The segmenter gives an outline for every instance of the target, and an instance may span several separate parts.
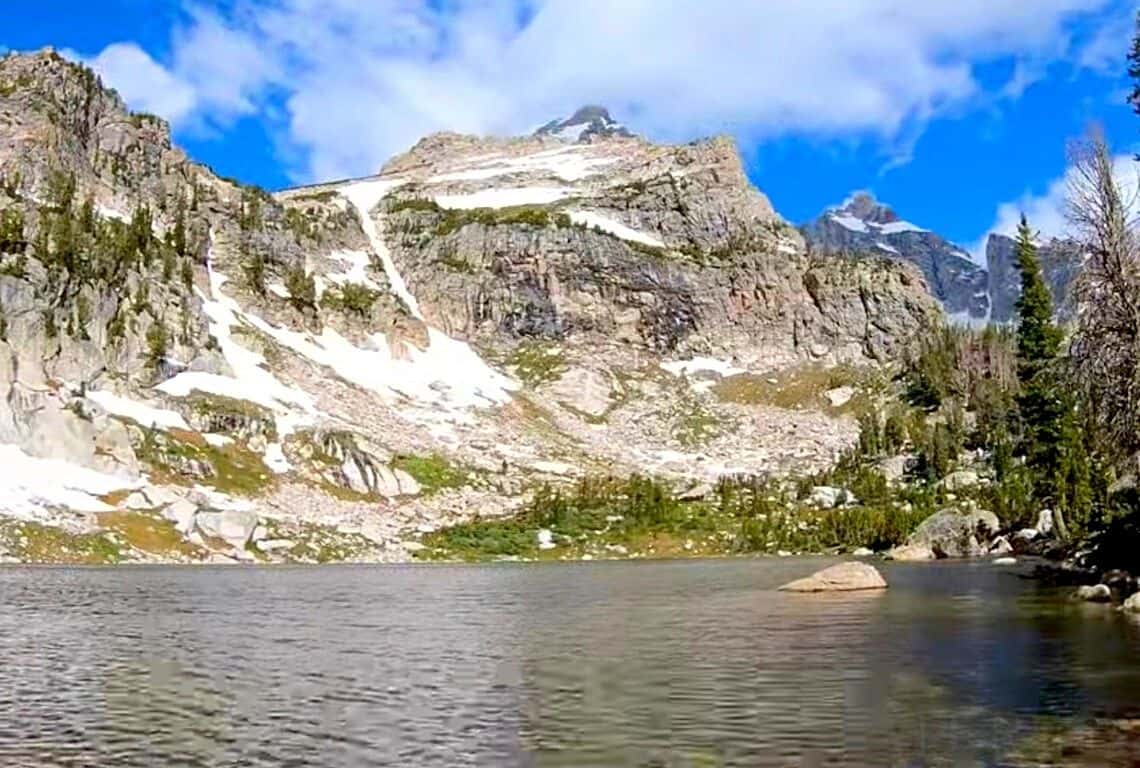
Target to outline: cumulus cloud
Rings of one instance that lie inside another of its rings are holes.
[[[971,254],[978,263],[985,264],[985,246],[990,234],[1016,235],[1021,216],[1025,215],[1030,226],[1044,239],[1065,237],[1071,234],[1066,212],[1066,202],[1074,177],[1072,168],[1067,168],[1064,174],[1048,183],[1043,192],[1028,191],[1017,199],[1003,203],[998,206],[993,224],[984,236],[971,247]],[[1126,199],[1133,204],[1135,210],[1140,199],[1140,168],[1132,154],[1122,154],[1114,156],[1114,175]]]
[[[119,42],[107,46],[96,56],[86,61],[106,82],[114,87],[133,109],[157,114],[176,124],[187,117],[197,106],[198,100],[193,87],[170,72],[136,44]]]
[[[980,87],[972,69],[977,62],[1012,57],[1025,63],[1051,59],[1070,49],[1072,22],[1080,15],[1103,12],[1109,0],[820,0],[702,0],[454,0],[445,4],[406,0],[274,0],[236,0],[219,9],[191,8],[186,26],[175,34],[168,74],[192,94],[195,109],[212,121],[226,121],[270,104],[285,104],[277,138],[299,150],[306,161],[296,172],[302,178],[366,174],[428,132],[443,129],[488,133],[518,132],[585,103],[604,103],[642,132],[659,139],[676,140],[729,130],[750,141],[793,133],[825,137],[868,136],[907,143],[927,121],[978,96]]]

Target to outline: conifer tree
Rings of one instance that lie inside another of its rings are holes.
[[[1051,296],[1042,274],[1032,233],[1023,215],[1018,230],[1017,257],[1021,280],[1021,295],[1017,302],[1017,371],[1020,386],[1017,401],[1022,429],[1022,448],[1028,467],[1033,473],[1039,501],[1048,505],[1057,502],[1063,473],[1066,415],[1071,410],[1056,375],[1056,361],[1061,348],[1062,332],[1054,322]]]

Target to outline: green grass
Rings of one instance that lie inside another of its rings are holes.
[[[5,548],[16,558],[29,563],[80,565],[98,565],[119,563],[123,558],[121,547],[107,532],[76,533],[52,526],[31,522],[19,522],[8,520],[0,520],[0,541],[5,542]]]
[[[397,456],[391,463],[392,467],[406,472],[418,482],[424,491],[428,493],[448,488],[458,488],[469,484],[472,478],[472,473],[439,454],[426,455],[428,456],[410,455]]]
[[[725,425],[720,417],[696,400],[686,399],[681,404],[682,412],[673,420],[672,431],[672,437],[685,448],[699,448],[720,434]]]
[[[767,376],[746,373],[725,377],[712,387],[711,392],[723,402],[745,405],[768,405],[788,409],[807,409],[852,412],[865,404],[865,396],[858,392],[849,402],[838,408],[833,408],[825,396],[827,391],[844,386],[855,386],[866,383],[867,377],[863,372],[849,366],[827,367],[820,365],[810,365],[784,371]]]
[[[376,548],[375,544],[360,534],[343,533],[329,527],[305,522],[285,522],[269,520],[265,523],[269,539],[287,539],[294,542],[293,548],[277,553],[291,561],[325,563],[343,562],[359,558],[373,552]],[[258,550],[259,557],[265,556]]]
[[[516,376],[529,387],[534,388],[558,379],[566,371],[566,363],[560,348],[554,344],[539,342],[527,342],[519,345],[507,359],[507,364],[512,367]]]
[[[98,515],[99,525],[106,530],[116,533],[126,544],[135,549],[152,554],[168,556],[188,556],[202,553],[199,549],[185,540],[176,529],[173,523],[154,513],[131,511],[115,511]]]
[[[425,549],[416,556],[427,560],[550,559],[627,556],[656,557],[720,556],[737,554],[816,553],[867,546],[881,550],[899,543],[932,511],[928,505],[909,503],[901,498],[878,498],[867,504],[836,510],[817,510],[798,502],[794,487],[748,478],[724,478],[711,499],[687,503],[676,502],[671,487],[657,480],[634,475],[628,478],[600,477],[587,478],[570,488],[541,487],[520,514],[506,518],[478,519],[428,534],[423,539]],[[538,530],[551,530],[557,547],[545,551],[538,548]]]
[[[139,460],[151,468],[154,480],[190,485],[200,482],[224,493],[242,496],[260,495],[273,485],[274,477],[260,455],[238,442],[219,447],[209,445],[196,433],[174,430],[164,432],[146,429],[144,441],[135,449]],[[211,468],[212,476],[200,479],[186,476],[179,471],[179,464],[186,460],[200,461]]]

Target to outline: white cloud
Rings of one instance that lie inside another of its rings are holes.
[[[753,0],[702,0],[531,0],[528,14],[520,15],[521,0],[458,0],[433,6],[414,0],[278,0],[270,4],[238,0],[223,12],[191,9],[187,26],[175,34],[169,74],[193,95],[200,116],[217,123],[283,102],[286,112],[274,138],[301,150],[306,167],[295,169],[301,178],[365,174],[430,131],[445,129],[486,133],[518,132],[585,103],[605,103],[640,131],[663,140],[687,140],[698,134],[733,131],[753,141],[794,132],[830,138],[864,136],[911,142],[924,123],[979,96],[972,68],[976,62],[1009,57],[1032,63],[1068,52],[1072,22],[1078,15],[1102,11],[1109,0]]]
[[[197,98],[193,87],[178,78],[152,58],[149,54],[133,43],[120,42],[109,45],[93,58],[85,60],[102,78],[107,83],[116,89],[132,109],[156,114],[176,123],[188,116],[197,105]]]
[[[1066,215],[1066,201],[1074,171],[1069,167],[1064,174],[1048,183],[1042,193],[1028,191],[1017,199],[1000,204],[997,209],[993,225],[970,249],[972,257],[981,264],[985,265],[985,246],[990,234],[1003,234],[1011,237],[1015,236],[1023,212],[1031,228],[1043,238],[1064,237],[1071,234]],[[1140,182],[1140,167],[1131,154],[1121,154],[1114,157],[1114,175],[1127,200],[1135,203]]]

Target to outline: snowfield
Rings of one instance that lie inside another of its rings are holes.
[[[62,460],[33,457],[14,445],[0,443],[0,464],[4,469],[0,474],[0,513],[25,520],[39,520],[45,508],[64,508],[77,512],[106,512],[115,509],[98,498],[111,492],[140,487],[142,480],[107,474]]]
[[[498,208],[527,205],[549,205],[574,194],[574,189],[551,187],[518,187],[514,188],[488,189],[468,194],[456,195],[438,195],[433,199],[440,207],[450,209]]]
[[[597,227],[606,232],[622,239],[658,248],[666,248],[665,243],[652,236],[633,229],[617,221],[597,213],[585,211],[572,211],[568,214],[574,223],[590,227]]]

